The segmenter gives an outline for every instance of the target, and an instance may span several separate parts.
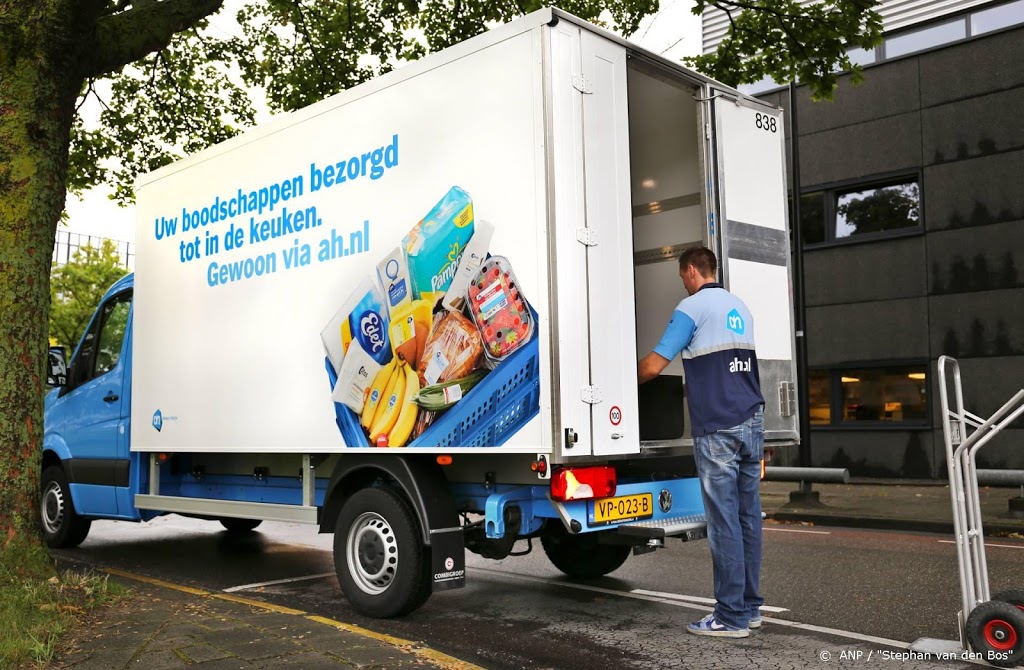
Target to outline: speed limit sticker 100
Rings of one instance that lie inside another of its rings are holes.
[[[622,414],[621,409],[617,406],[613,406],[610,410],[609,415],[609,419],[612,425],[617,426],[621,423],[622,419]]]

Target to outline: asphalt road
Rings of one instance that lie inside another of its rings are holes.
[[[211,590],[226,590],[356,624],[404,638],[420,640],[449,654],[491,669],[536,668],[581,669],[704,667],[810,668],[900,664],[900,668],[967,667],[962,663],[900,657],[907,652],[897,645],[923,637],[956,639],[956,615],[959,603],[955,549],[946,536],[766,524],[762,589],[769,607],[777,608],[758,634],[741,641],[710,640],[685,634],[685,624],[705,615],[712,592],[708,543],[673,543],[664,550],[630,559],[617,571],[600,580],[571,581],[551,566],[537,542],[532,554],[493,562],[468,554],[468,587],[434,595],[424,607],[402,620],[378,621],[360,616],[347,605],[333,574],[332,535],[317,535],[313,527],[265,522],[257,531],[238,537],[224,532],[219,524],[170,516],[145,524],[95,522],[89,538],[78,549],[59,552],[64,557],[102,567],[111,567]],[[988,557],[993,591],[1024,586],[1024,542],[991,539]]]

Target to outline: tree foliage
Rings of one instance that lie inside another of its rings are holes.
[[[50,305],[49,334],[51,342],[66,347],[72,352],[79,341],[104,293],[117,280],[127,273],[114,242],[105,239],[100,247],[84,246],[79,248],[66,264],[54,267],[50,276]]]
[[[712,6],[725,13],[729,21],[728,32],[715,52],[686,59],[688,64],[730,85],[756,82],[768,76],[781,84],[797,81],[808,86],[814,100],[831,100],[838,83],[839,72],[848,71],[855,86],[863,80],[862,68],[851,61],[848,52],[854,49],[871,49],[882,40],[882,19],[874,9],[878,0],[826,0],[805,4],[795,0],[696,0],[692,12],[699,15]]]
[[[239,29],[232,35],[204,19],[175,35],[168,47],[120,70],[90,80],[82,97],[94,96],[103,103],[99,126],[89,127],[77,121],[72,137],[70,188],[77,192],[104,182],[113,182],[119,202],[132,200],[132,184],[138,176],[233,135],[254,124],[256,106],[263,103],[273,113],[293,111],[394,69],[399,65],[457,43],[548,4],[534,0],[523,2],[476,0],[371,0],[342,2],[329,0],[270,0],[240,5],[234,17]],[[851,70],[857,82],[861,71],[848,60],[847,49],[872,46],[879,40],[881,21],[872,9],[877,0],[835,0],[801,7],[796,0],[695,0],[694,14],[715,6],[730,14],[729,34],[717,52],[689,60],[692,66],[728,84],[750,83],[768,75],[784,82],[798,77],[819,98],[831,97],[839,69]],[[658,11],[658,0],[569,0],[558,4],[564,10],[627,35],[634,33],[644,18]],[[96,93],[110,87],[109,96]]]

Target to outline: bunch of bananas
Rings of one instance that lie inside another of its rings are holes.
[[[390,362],[381,368],[369,390],[360,419],[361,426],[368,431],[371,446],[403,447],[411,435],[420,408],[411,400],[420,388],[419,378],[414,367],[394,356]]]

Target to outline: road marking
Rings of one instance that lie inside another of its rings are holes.
[[[693,596],[664,592],[651,591],[640,589],[634,589],[629,593],[686,601],[712,605],[717,601],[711,598]],[[765,612],[782,613],[790,610],[786,608],[762,605],[761,610]]]
[[[223,593],[230,593],[258,588],[265,586],[274,585],[319,579],[336,575],[332,572],[313,575],[284,579],[268,581],[257,583],[247,584],[223,589]]]
[[[481,568],[473,566],[469,570],[490,573],[504,577],[543,584],[547,586],[557,586],[628,598],[660,603],[702,611],[711,612],[713,608],[704,605],[662,597],[651,596],[643,593],[634,593],[580,584],[553,581],[553,580]],[[776,618],[763,617],[763,621],[796,629],[810,631],[903,649],[910,649],[911,643],[809,624]]]
[[[1013,545],[995,544],[985,543],[985,547],[996,547],[1001,548],[1020,549],[1024,549],[1024,545]],[[956,544],[956,541],[948,540],[938,540],[939,543]]]
[[[781,528],[772,527],[768,526],[764,526],[762,530],[769,531],[788,532],[797,533],[831,535],[832,533],[828,531],[812,530]]]
[[[285,607],[269,603],[177,584],[113,568],[102,568],[104,572],[124,578],[194,595],[243,604],[256,608],[283,614],[300,616],[308,620],[333,627],[337,629],[391,644],[421,659],[431,662],[448,670],[485,670],[478,666],[427,647],[422,643],[380,633],[358,626],[311,614],[304,611]]]

